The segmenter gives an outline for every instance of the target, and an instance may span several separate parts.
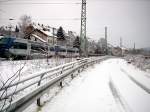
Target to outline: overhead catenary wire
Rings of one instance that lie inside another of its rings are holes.
[[[80,2],[45,2],[47,1],[43,2],[45,1],[41,2],[42,1],[38,2],[40,1],[35,2],[31,1],[13,1],[11,0],[11,2],[5,1],[0,1],[0,5],[64,5],[68,4],[69,6],[70,4],[74,5],[72,4],[76,5],[80,5],[82,3]]]
[[[0,0],[0,3],[12,1],[14,0]]]
[[[32,18],[32,20],[41,21],[79,21],[81,19],[79,18],[40,18],[38,19]],[[8,18],[0,18],[0,21],[8,21],[10,19]]]

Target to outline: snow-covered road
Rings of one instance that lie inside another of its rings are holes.
[[[150,81],[149,74],[140,70],[129,64],[124,60],[122,59],[110,59],[99,63],[101,64],[94,65],[94,67],[88,69],[83,72],[72,81],[59,92],[51,101],[46,103],[43,107],[38,110],[40,112],[150,112],[150,95],[144,88],[150,89]],[[29,110],[27,111],[29,112],[36,112],[38,111],[33,109]]]
[[[64,88],[51,102],[47,104],[42,108],[42,112],[101,112],[118,112],[120,111],[117,106],[109,88],[109,84],[108,86],[109,80],[109,76],[108,71],[103,64],[99,64],[101,65],[98,65],[85,71],[79,75],[82,77],[79,77],[72,81],[70,85],[69,86]]]

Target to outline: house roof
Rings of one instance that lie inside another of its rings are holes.
[[[38,30],[42,32],[44,34],[48,36],[53,36],[53,32],[51,28],[50,30],[50,27],[37,25],[35,25],[34,23],[33,28]],[[48,29],[46,31],[42,29]],[[54,37],[56,37],[55,35]]]
[[[34,29],[36,29],[46,35],[46,36],[53,37],[53,31],[52,27],[46,26],[44,25],[34,24],[32,25]],[[75,37],[75,33],[71,31],[67,31],[69,32],[67,34],[64,30],[65,39],[67,40],[71,38]],[[54,37],[58,37],[56,35],[56,30],[55,29],[54,34],[55,32]],[[44,29],[45,29],[45,30],[44,31]]]
[[[39,30],[48,36],[53,36],[53,34],[49,31]]]
[[[31,35],[43,42],[47,42],[38,36],[34,34]]]

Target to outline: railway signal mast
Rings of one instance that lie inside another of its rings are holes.
[[[86,31],[86,0],[82,0],[82,4],[81,13],[81,26],[80,37],[80,41],[83,46],[83,52],[85,57],[89,56],[88,55],[87,46]],[[84,39],[83,43],[82,44],[81,40]],[[81,51],[81,47],[80,45],[80,49]]]

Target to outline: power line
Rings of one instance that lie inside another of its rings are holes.
[[[18,0],[0,0],[0,4],[1,3],[0,5],[17,5],[17,4],[22,5],[28,5],[29,4],[36,5],[40,4],[41,5],[47,5],[45,4],[50,5],[56,5],[71,4],[82,4],[80,1],[78,2],[73,3],[75,2],[64,2],[66,1],[62,2],[34,2],[31,0],[20,0],[22,1]],[[130,2],[134,1],[138,2],[136,1],[148,1],[150,0],[92,0],[90,1],[91,0],[87,1],[90,3],[91,2],[103,2],[103,1],[107,2],[111,2],[116,1],[118,2],[129,1],[127,2],[131,1]]]
[[[34,20],[39,21],[37,20],[46,21],[64,21],[68,20],[73,21],[79,21],[81,19],[79,18],[41,18],[37,19],[33,18],[31,19]],[[11,18],[0,18],[0,21],[7,21]]]
[[[0,3],[9,2],[10,1],[14,1],[12,0],[1,0]]]
[[[44,18],[34,19],[33,17],[33,20],[80,20],[80,18]]]
[[[5,2],[1,1],[0,3],[2,3],[0,5],[63,5],[70,4],[79,5],[82,3],[78,2],[74,2],[76,3],[72,2],[25,2],[27,1],[23,2],[25,1],[21,2]]]

